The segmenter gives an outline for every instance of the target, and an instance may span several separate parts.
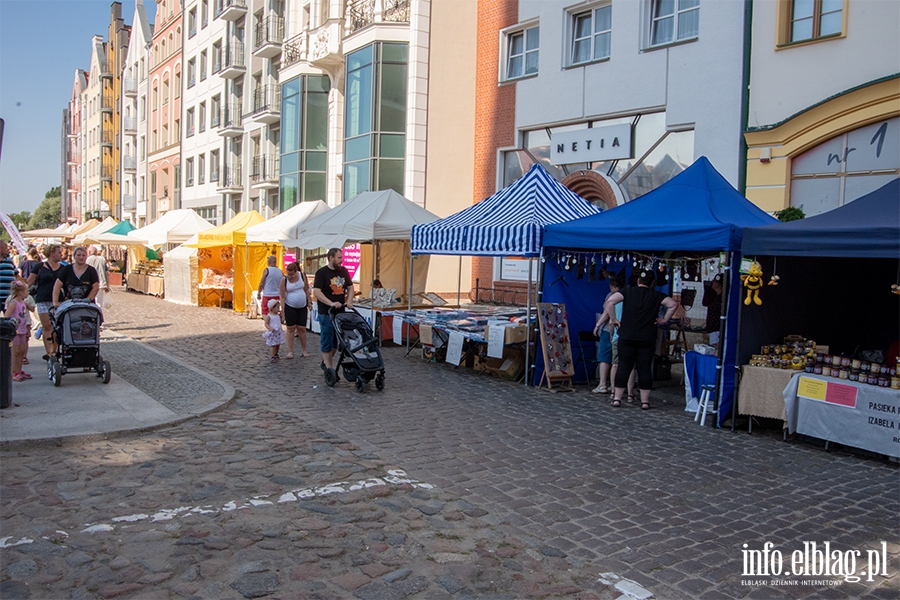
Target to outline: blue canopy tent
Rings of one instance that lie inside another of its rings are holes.
[[[547,226],[544,237],[544,248],[598,252],[637,251],[653,256],[697,255],[727,251],[733,253],[729,265],[739,259],[742,228],[775,223],[775,219],[748,201],[718,173],[706,157],[701,157],[687,169],[656,189],[626,204],[600,214],[570,222]],[[572,331],[592,329],[594,316],[608,290],[608,283],[579,279],[579,269],[565,269],[566,263],[547,259],[544,264],[546,270],[541,291],[543,302],[566,302]],[[734,397],[737,321],[726,319],[719,356],[719,427],[727,416]],[[723,316],[727,316],[727,307],[738,302],[741,290],[738,269],[733,269],[725,282]],[[612,269],[631,268],[621,255],[613,257]]]
[[[884,350],[897,340],[900,323],[898,296],[890,293],[890,286],[896,283],[900,265],[900,179],[896,178],[878,189],[831,211],[800,220],[763,227],[754,227],[744,230],[742,253],[759,261],[766,274],[779,274],[780,285],[768,288],[761,308],[742,310],[739,359],[747,361],[754,349],[790,334],[801,334],[828,346],[832,354],[852,355],[856,350]]]
[[[487,198],[453,215],[430,223],[413,226],[411,236],[411,254],[424,254],[537,257],[540,253],[545,226],[597,214],[599,209],[564,186],[551,176],[540,164],[536,163],[517,181]],[[530,316],[531,286],[531,270],[529,267],[528,310]],[[526,366],[529,362],[529,345],[526,345]]]

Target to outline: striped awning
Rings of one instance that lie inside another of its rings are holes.
[[[598,213],[599,209],[558,182],[539,164],[534,164],[522,178],[486,199],[451,216],[426,224],[412,226],[411,254],[475,255],[486,256],[539,256],[544,225],[569,221]]]

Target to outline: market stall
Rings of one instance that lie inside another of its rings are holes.
[[[165,299],[171,303],[199,306],[199,292],[198,288],[200,279],[199,274],[198,249],[186,245],[181,245],[164,254],[165,270],[164,276],[165,286]],[[191,239],[188,243],[197,240]]]
[[[626,204],[590,217],[547,227],[544,239],[544,272],[541,289],[542,302],[565,303],[568,311],[571,331],[591,330],[609,289],[607,278],[598,275],[605,271],[628,272],[635,268],[652,269],[665,284],[663,290],[669,293],[684,277],[696,278],[699,273],[690,267],[709,259],[724,258],[725,276],[723,280],[722,337],[724,342],[719,344],[717,388],[720,426],[727,419],[735,388],[735,356],[738,315],[728,308],[738,302],[741,290],[738,269],[729,267],[738,261],[743,227],[771,224],[776,221],[746,199],[720,175],[705,157],[700,157],[688,168],[656,189]],[[578,361],[580,352],[574,347],[573,360]]]
[[[755,366],[757,371],[786,370],[819,377],[830,375],[836,382],[863,389],[859,397],[865,396],[864,386],[891,387],[891,369],[897,370],[897,357],[887,353],[900,334],[900,297],[895,288],[900,282],[900,179],[895,179],[880,188],[831,211],[805,219],[744,230],[742,253],[759,264],[766,282],[777,276],[777,284],[759,290],[760,304],[752,303],[741,308],[739,362]],[[803,411],[823,408],[809,403],[823,401],[794,395],[801,418],[787,410],[789,430],[857,446],[859,440],[824,435],[822,428],[804,429]],[[740,413],[768,417],[785,410],[785,399],[776,385],[767,391],[764,411],[739,405]],[[853,407],[827,406],[820,419],[824,428],[829,420],[843,421],[865,408],[862,402]],[[796,341],[803,338],[802,352]],[[871,432],[881,431],[873,424]],[[893,384],[900,388],[900,377]],[[745,374],[742,387],[749,381]],[[900,425],[894,416],[894,427]]]
[[[248,227],[246,231],[246,243],[254,243],[283,244],[289,240],[298,238],[306,222],[327,212],[330,208],[321,200],[302,202],[279,214],[261,223]]]
[[[104,233],[115,227],[119,223],[113,218],[108,216],[101,222],[97,223],[92,227],[84,231],[79,233],[73,238],[71,243],[74,245],[79,245],[88,243],[86,240],[88,236]]]
[[[222,225],[199,232],[196,242],[184,244],[198,249],[199,280],[198,285],[198,301],[200,306],[220,306],[231,304],[235,312],[246,312],[253,291],[256,287],[266,263],[266,255],[279,252],[277,244],[256,243],[246,244],[246,229],[264,222],[263,218],[256,210],[239,213]]]
[[[536,258],[540,252],[545,226],[597,214],[598,209],[551,177],[540,164],[536,162],[522,178],[491,196],[455,214],[426,225],[413,226],[410,252],[416,255],[426,254],[463,255]],[[531,267],[529,271],[526,313],[531,319]],[[530,348],[526,343],[525,365],[531,365]],[[530,321],[525,327],[530,329]]]

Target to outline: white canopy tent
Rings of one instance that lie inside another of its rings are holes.
[[[147,246],[148,240],[141,238],[105,232],[96,234],[87,234],[82,243],[91,244],[115,245],[130,246]]]
[[[198,306],[199,302],[198,290],[199,274],[198,252],[197,248],[181,245],[163,255],[165,267],[164,276],[166,294],[165,299],[173,303]],[[195,234],[186,244],[196,244],[199,237]]]
[[[86,243],[92,243],[87,241],[88,236],[107,232],[118,224],[116,220],[110,216],[107,216],[104,220],[89,230],[79,234],[72,240],[73,244],[78,245]]]
[[[147,240],[146,245],[155,248],[168,244],[181,244],[187,242],[190,237],[201,231],[212,228],[214,225],[202,218],[193,209],[177,209],[166,213],[156,221],[142,228],[136,229],[128,233],[128,237]]]
[[[327,204],[320,200],[306,202],[302,202],[284,212],[261,223],[247,228],[246,233],[246,242],[281,243],[291,239],[297,238],[307,222],[329,211]]]

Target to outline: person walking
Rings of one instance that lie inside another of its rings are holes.
[[[260,298],[262,316],[268,315],[268,303],[272,300],[279,300],[280,296],[280,284],[284,276],[281,270],[277,266],[277,256],[270,254],[267,258],[267,266],[262,275],[260,281],[258,288],[258,295]]]
[[[28,287],[23,281],[14,280],[11,286],[11,290],[6,300],[6,307],[4,317],[17,319],[16,334],[11,343],[12,355],[12,380],[19,382],[33,378],[22,369],[28,345],[28,311],[25,300],[28,296]]]
[[[47,259],[32,271],[26,282],[28,286],[36,286],[34,297],[36,303],[38,316],[41,323],[42,337],[45,349],[44,360],[55,354],[57,347],[53,334],[53,328],[51,318],[51,312],[56,302],[56,298],[53,294],[55,283],[65,267],[61,262],[62,253],[60,245],[53,244],[45,248]]]
[[[87,264],[87,250],[80,246],[74,249],[72,253],[73,263],[64,267],[54,285],[53,290],[53,299],[54,307],[58,307],[61,296],[68,300],[83,298],[94,301],[99,291],[99,276],[95,268]]]
[[[312,297],[307,279],[296,262],[292,262],[286,266],[287,276],[280,282],[280,301],[283,307],[284,319],[287,330],[286,344],[288,352],[285,358],[293,360],[294,340],[295,336],[299,337],[301,353],[302,357],[309,357],[307,350],[307,332],[306,327],[308,312]]]
[[[9,244],[5,240],[0,240],[0,311],[5,311],[6,302],[12,289],[12,283],[16,280],[17,268],[10,256]]]
[[[335,334],[333,329],[329,312],[331,308],[339,309],[343,306],[352,309],[352,303],[355,290],[348,271],[342,265],[342,250],[338,248],[330,248],[327,254],[327,264],[319,269],[314,276],[313,293],[317,301],[318,315],[317,319],[320,325],[320,348],[323,357],[322,370],[333,369],[333,358],[336,348]]]
[[[619,408],[629,375],[633,368],[637,369],[640,394],[641,410],[650,409],[649,397],[652,386],[652,362],[657,336],[657,326],[668,322],[677,308],[677,304],[672,298],[652,288],[655,281],[652,271],[642,271],[637,280],[637,286],[623,289],[613,294],[606,303],[607,316],[612,326],[618,328],[618,351],[619,363],[614,384],[614,398],[611,405]],[[621,320],[616,317],[615,308],[619,303],[623,303]],[[665,306],[665,316],[659,317],[659,306]]]
[[[264,317],[264,322],[266,329],[262,336],[266,341],[267,346],[270,348],[270,363],[276,363],[280,358],[279,352],[281,344],[285,341],[280,305],[278,299],[271,299],[267,305],[267,313]]]
[[[97,272],[99,279],[99,290],[96,299],[96,303],[102,308],[106,306],[105,301],[105,295],[111,291],[108,282],[108,264],[100,249],[95,246],[90,246],[89,257],[88,255],[87,264],[91,265]]]

